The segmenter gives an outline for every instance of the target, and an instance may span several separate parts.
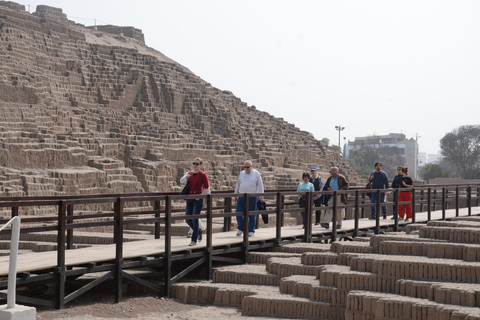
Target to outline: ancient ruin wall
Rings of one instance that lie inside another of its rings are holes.
[[[232,190],[245,159],[251,159],[262,173],[267,189],[288,187],[295,188],[303,171],[314,165],[319,166],[321,175],[326,179],[330,165],[337,165],[350,180],[355,181],[357,177],[340,159],[338,154],[297,127],[245,103],[228,91],[221,91],[166,56],[146,46],[141,31],[132,27],[87,27],[69,21],[61,9],[38,5],[35,14],[26,13],[24,6],[11,2],[0,2],[0,196],[89,194],[94,193],[153,192],[179,190],[178,181],[195,157],[203,158],[214,190]]]

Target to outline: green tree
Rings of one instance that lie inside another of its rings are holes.
[[[395,146],[381,146],[377,149],[378,161],[382,163],[382,170],[386,172],[389,177],[392,178],[397,174],[396,168],[399,166],[410,166],[404,155],[402,155],[400,149]]]
[[[374,169],[374,164],[377,162],[381,162],[383,171],[385,171],[389,177],[393,178],[396,173],[396,169],[398,165],[409,166],[405,158],[401,153],[399,147],[382,146],[375,148],[367,146],[363,146],[350,152],[347,162],[352,169],[359,175],[369,175]]]
[[[426,164],[422,169],[421,175],[425,181],[426,180],[428,182],[432,179],[437,178],[441,178],[448,177],[448,173],[445,172],[442,168],[440,164],[434,164]]]
[[[466,179],[472,179],[478,174],[480,159],[480,125],[465,125],[467,126],[462,126],[445,135],[440,141],[441,152],[444,158],[455,166],[461,178]]]
[[[460,178],[456,166],[446,160],[445,158],[441,157],[438,163],[447,176],[453,178]]]
[[[323,143],[324,143],[328,146],[330,144],[330,140],[328,138],[324,137],[321,141]]]
[[[359,175],[369,175],[372,171],[373,166],[377,157],[377,150],[371,147],[367,147],[363,146],[363,147],[356,149],[352,150],[349,155],[349,159],[347,159],[347,162],[352,169]]]
[[[337,152],[341,154],[342,152],[341,148],[337,145],[336,145],[329,146],[332,148]]]

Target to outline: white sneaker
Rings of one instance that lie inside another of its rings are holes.
[[[241,230],[237,230],[236,236],[241,236],[243,233]]]
[[[407,222],[411,219],[405,218],[404,221]]]
[[[250,237],[254,236],[254,232],[249,232],[248,235]]]
[[[196,244],[196,242],[192,241],[191,241],[189,245],[190,246],[195,246]]]

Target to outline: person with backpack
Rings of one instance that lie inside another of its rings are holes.
[[[399,166],[397,168],[397,174],[394,178],[392,182],[391,187],[392,189],[396,189],[401,187],[401,183],[403,178],[402,172],[402,168],[403,167]],[[394,204],[394,213],[391,219],[395,219],[397,212],[396,206]],[[397,203],[396,200],[397,193],[394,193],[394,200],[393,200],[395,204]]]
[[[408,167],[402,167],[401,170],[402,174],[402,178],[399,195],[399,202],[412,202],[412,197],[411,190],[414,186],[413,181],[408,175]],[[400,218],[404,218],[406,222],[412,219],[412,203],[406,204],[399,204],[399,214]]]
[[[185,178],[185,182],[189,184],[188,195],[194,195],[192,194],[203,195],[208,194],[209,190],[209,182],[207,174],[201,170],[203,167],[203,160],[197,157],[192,163],[193,167],[193,171],[189,171],[182,179]],[[186,222],[193,231],[191,239],[189,246],[193,246],[202,240],[202,236],[203,230],[199,228],[199,219],[186,219]],[[200,214],[204,204],[204,198],[200,198],[198,199],[191,199],[187,200],[186,211],[186,216],[193,215],[198,215]]]

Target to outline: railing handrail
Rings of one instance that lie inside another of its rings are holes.
[[[415,222],[415,204],[427,204],[430,221],[431,204],[441,206],[443,212],[442,219],[445,220],[445,211],[449,202],[455,200],[458,214],[459,200],[466,201],[471,216],[471,208],[474,198],[478,204],[480,184],[457,184],[456,190],[444,184],[441,189],[435,186],[420,186],[409,189],[376,189],[372,190],[356,187],[349,190],[332,191],[298,192],[294,189],[268,190],[263,193],[235,193],[231,191],[214,192],[208,195],[193,195],[185,196],[178,193],[134,193],[114,196],[110,195],[66,196],[61,199],[55,196],[35,197],[0,197],[0,207],[12,207],[12,218],[0,230],[5,229],[7,225],[12,224],[12,234],[11,257],[14,250],[14,232],[19,238],[20,228],[19,207],[31,207],[35,202],[40,206],[54,206],[58,208],[56,225],[34,225],[30,228],[29,222],[38,222],[37,218],[24,215],[22,233],[50,230],[57,230],[57,265],[55,269],[57,285],[57,308],[72,300],[72,296],[65,298],[65,283],[68,270],[65,261],[65,250],[73,247],[73,229],[105,225],[114,226],[113,234],[116,247],[115,269],[116,301],[121,298],[121,292],[123,257],[123,229],[125,225],[134,223],[130,216],[155,215],[134,220],[140,223],[146,222],[155,224],[155,238],[160,239],[160,223],[165,223],[165,253],[162,259],[165,266],[165,286],[168,292],[170,285],[205,261],[208,266],[210,275],[213,258],[212,221],[215,216],[224,218],[224,231],[230,230],[231,218],[238,215],[244,215],[244,223],[248,221],[247,217],[265,212],[276,216],[276,232],[274,244],[280,244],[283,240],[281,229],[284,225],[284,213],[289,212],[298,213],[305,210],[305,228],[303,241],[309,242],[313,241],[311,219],[313,211],[324,211],[351,208],[354,212],[355,227],[352,233],[354,237],[360,234],[358,220],[364,217],[364,209],[375,207],[378,213],[383,205],[393,206],[394,212],[398,213],[398,205],[407,204],[396,197],[391,204],[380,203],[380,196],[376,197],[374,204],[368,200],[367,192],[398,194],[401,190],[412,192],[412,222]],[[203,260],[199,260],[173,278],[171,272],[172,263],[171,228],[173,221],[184,219],[207,219],[207,246]],[[249,197],[262,196],[273,204],[270,211],[253,211],[244,206],[244,212],[236,212],[232,202],[233,197]],[[206,213],[188,217],[180,212],[180,199],[199,198],[206,199]],[[103,204],[110,202],[114,204],[113,210],[109,207],[92,215],[74,215],[74,206],[91,203]],[[13,298],[13,305],[15,305],[16,264],[9,269],[8,298]],[[313,195],[319,194],[333,195],[331,202],[327,206],[313,207]],[[142,203],[149,202],[154,206],[144,211],[129,211],[132,207],[127,204],[133,201]],[[320,237],[324,240],[335,240],[337,236],[336,223],[336,215],[332,214],[332,234]],[[243,243],[244,261],[246,261],[252,239],[248,239],[248,234],[244,232]],[[74,223],[85,218],[107,217],[109,213],[113,219],[107,221]],[[295,199],[300,195],[305,195],[308,201],[307,206],[301,209]],[[348,194],[350,201],[345,205],[335,195]],[[380,231],[380,213],[376,214],[375,233]],[[398,227],[398,216],[394,224],[395,232]],[[18,232],[14,230],[18,220]],[[18,239],[15,251],[18,255]],[[55,221],[52,217],[48,217],[48,221]],[[213,206],[213,199],[219,203]],[[10,280],[14,281],[12,287]],[[175,206],[171,205],[175,200]],[[9,300],[9,308],[12,302]]]
[[[21,219],[17,216],[12,218],[0,228],[0,231],[4,230],[8,226],[12,223],[12,233],[10,247],[9,268],[8,279],[7,302],[7,309],[14,308],[16,303],[16,281],[18,249],[19,245],[20,223]]]

